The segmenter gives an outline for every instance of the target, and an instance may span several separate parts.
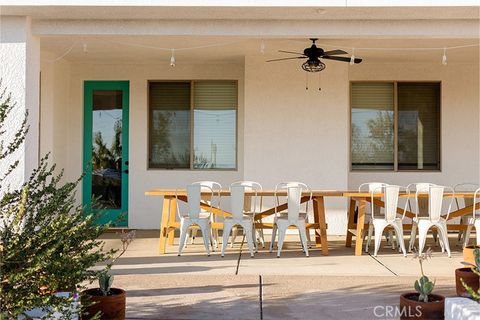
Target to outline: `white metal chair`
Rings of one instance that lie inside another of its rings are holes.
[[[465,235],[464,243],[464,247],[468,245],[469,240],[472,227],[474,226],[476,231],[476,245],[480,247],[480,215],[478,214],[480,210],[476,210],[475,207],[478,201],[476,200],[479,198],[480,194],[480,188],[478,188],[475,192],[472,204],[473,206],[473,213],[472,217],[468,220],[468,226]]]
[[[406,251],[403,236],[403,220],[406,210],[406,205],[401,219],[397,217],[397,210],[400,190],[400,186],[384,184],[370,190],[371,198],[371,217],[369,227],[369,233],[366,247],[368,253],[368,243],[371,239],[372,228],[373,229],[375,236],[374,256],[376,256],[380,247],[382,236],[384,231],[387,226],[391,226],[394,228],[399,244],[404,256],[406,256]],[[384,215],[375,215],[376,212],[374,203],[374,199],[379,197],[379,194],[383,194],[384,208]]]
[[[209,240],[211,236],[211,225],[212,205],[210,202],[210,212],[201,208],[201,193],[208,189],[213,197],[213,190],[209,187],[198,184],[192,184],[187,186],[188,211],[187,215],[181,215],[179,211],[177,211],[180,219],[180,236],[178,256],[180,256],[186,244],[188,229],[193,226],[197,226],[201,229],[204,244],[208,256],[210,256],[209,244]],[[213,242],[212,244],[212,251],[213,249]]]
[[[224,257],[224,253],[228,242],[228,238],[234,226],[241,226],[245,232],[248,245],[251,257],[255,256],[254,255],[254,238],[253,240],[254,215],[248,215],[244,214],[245,200],[245,193],[246,187],[240,184],[241,185],[232,185],[230,188],[231,197],[231,201],[232,217],[227,217],[224,219],[223,240],[222,245],[221,256]]]
[[[194,185],[200,185],[203,192],[207,192],[212,190],[213,192],[211,196],[203,197],[200,199],[214,207],[220,208],[221,195],[220,192],[222,188],[221,184],[217,182],[213,181],[197,181],[191,184]],[[218,248],[218,229],[212,229],[212,242],[215,247]],[[190,234],[192,239],[190,244],[194,244],[197,232],[197,229],[191,229]],[[216,222],[216,217],[212,213],[211,218],[211,223]],[[202,210],[203,212],[207,212],[203,209]]]
[[[251,181],[238,181],[231,184],[231,186],[244,186],[246,191],[252,192],[255,194],[252,196],[250,195],[245,197],[243,212],[244,215],[248,215],[254,217],[257,212],[257,204],[260,212],[262,209],[263,196],[258,196],[258,192],[263,190],[261,184],[257,182]],[[256,238],[255,247],[260,242],[263,248],[265,247],[265,243],[264,238],[263,229],[256,229],[254,228]],[[238,233],[238,229],[235,225],[232,230],[231,241],[231,248],[234,245],[236,237]],[[259,203],[256,201],[259,200]],[[258,221],[261,222],[261,219]]]
[[[470,183],[460,183],[455,185],[453,189],[456,195],[459,192],[475,192],[476,189],[479,188],[479,184],[475,183]],[[467,198],[463,198],[463,203],[463,204],[460,203],[462,200],[455,196],[455,203],[458,210],[468,206],[472,205],[475,199]],[[458,235],[458,244],[462,243],[464,248],[468,244],[468,240],[465,242],[466,236],[466,231],[459,230]],[[463,224],[470,225],[470,219],[467,215],[463,215],[465,216],[460,217],[460,223]]]
[[[436,184],[424,182],[420,182],[418,183],[411,183],[406,187],[410,194],[415,193],[419,190],[424,193],[428,192],[428,188],[431,186],[436,186]],[[421,197],[417,203],[417,211],[416,215],[419,216],[428,217],[428,197]],[[413,220],[412,222],[412,226],[410,239],[409,246],[409,252],[412,252],[414,243],[416,240],[417,235],[416,230],[413,226]],[[412,200],[411,197],[407,198],[407,204],[409,211],[413,212],[411,201]],[[432,230],[433,240],[436,245],[438,238],[436,230]],[[442,251],[445,250],[441,241],[439,242],[442,247]]]
[[[434,226],[438,230],[442,246],[442,252],[447,251],[448,257],[452,257],[448,240],[447,227],[447,223],[454,197],[454,193],[453,188],[435,185],[429,185],[428,187],[422,188],[417,188],[415,195],[415,200],[416,208],[415,212],[416,216],[412,222],[412,234],[415,234],[417,228],[418,228],[419,240],[419,253],[423,251],[426,241],[426,237],[429,229]],[[424,196],[428,195],[428,217],[422,217],[418,216],[419,210],[419,198],[422,194]],[[446,189],[452,191],[452,196],[449,203],[446,216],[442,218],[442,210],[444,193]],[[413,243],[414,235],[410,240],[410,248],[413,248]]]
[[[373,226],[372,221],[369,217],[374,215],[376,216],[380,214],[380,207],[375,207],[370,203],[370,211],[365,214],[366,221],[368,224],[368,232],[366,244],[365,248],[365,252],[369,252],[369,246],[371,242],[371,236],[373,232]],[[377,182],[370,182],[366,183],[363,183],[358,187],[358,191],[361,192],[366,188],[370,194],[373,191],[386,185],[385,183]],[[395,249],[395,243],[392,232],[389,232],[387,237],[387,242],[390,242],[392,246],[392,249]],[[370,213],[370,215],[367,214]]]
[[[310,193],[310,197],[308,201],[311,201],[313,196],[312,192],[306,184],[297,182],[290,182],[277,184],[275,189],[276,209],[279,205],[279,191],[287,191],[287,204],[288,208],[286,213],[280,213],[275,210],[275,214],[272,232],[272,240],[270,246],[270,252],[273,252],[273,246],[277,232],[278,230],[277,257],[280,257],[286,232],[289,226],[294,226],[298,229],[303,250],[308,258],[309,255],[306,224],[308,213],[308,208],[307,206],[305,212],[300,212],[301,200],[303,191],[307,191]]]

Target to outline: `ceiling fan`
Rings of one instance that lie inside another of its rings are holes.
[[[356,64],[362,62],[362,58],[355,58],[353,55],[352,58],[346,57],[339,57],[335,55],[339,55],[348,54],[348,53],[342,50],[336,49],[338,50],[325,51],[321,48],[318,48],[315,43],[319,39],[315,38],[309,38],[312,42],[311,46],[304,49],[303,53],[294,52],[279,50],[279,52],[291,54],[296,54],[301,56],[293,57],[268,60],[266,61],[271,62],[278,61],[296,59],[308,59],[302,65],[302,70],[309,72],[320,72],[326,68],[325,64],[319,59],[333,60],[347,62],[352,62]]]

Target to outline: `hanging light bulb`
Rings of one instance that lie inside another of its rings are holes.
[[[83,43],[83,53],[86,54],[88,53],[87,43]]]
[[[261,41],[260,50],[261,54],[264,54],[265,52],[265,45],[264,40]]]
[[[350,65],[354,65],[355,61],[355,48],[352,48],[352,55],[350,59]]]
[[[170,62],[170,66],[175,67],[176,63],[175,59],[174,52],[175,49],[171,49],[171,55]]]
[[[444,48],[442,60],[442,65],[447,65],[447,59],[446,52],[446,48]]]

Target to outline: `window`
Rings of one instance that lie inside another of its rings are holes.
[[[150,112],[149,135],[149,168],[178,169],[236,169],[236,131],[237,103],[237,81],[178,81],[176,82],[149,82],[149,108]]]
[[[352,170],[390,170],[394,171],[411,170],[440,170],[440,83],[414,82],[352,82],[351,87],[351,162]]]

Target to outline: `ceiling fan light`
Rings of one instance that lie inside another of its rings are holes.
[[[313,60],[311,59],[308,60],[302,64],[302,69],[307,72],[319,72],[325,69],[326,67],[326,65],[318,59]]]

